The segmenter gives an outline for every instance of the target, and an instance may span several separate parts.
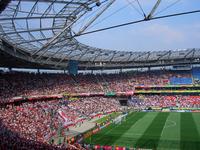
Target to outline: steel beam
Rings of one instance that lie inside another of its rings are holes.
[[[33,32],[41,31],[52,30],[59,29],[63,29],[60,27],[50,27],[48,28],[42,28],[32,29],[20,31],[19,29],[19,31],[7,32],[3,30],[5,33],[0,33],[0,35],[7,35],[19,33]]]
[[[149,14],[145,19],[147,19],[147,20],[152,18],[153,16],[153,15],[160,4],[161,2],[161,0],[157,0],[156,4],[154,6]]]

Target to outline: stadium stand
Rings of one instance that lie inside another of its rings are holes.
[[[200,79],[200,68],[193,68],[192,71],[193,78]]]
[[[129,73],[113,74],[108,74],[98,75],[90,74],[84,75],[80,74],[76,76],[72,76],[65,74],[47,74],[23,73],[19,72],[3,73],[0,74],[1,79],[0,81],[1,85],[0,96],[1,101],[9,101],[12,97],[21,96],[41,95],[62,94],[65,92],[68,93],[77,93],[98,92],[113,91],[118,92],[116,91],[124,92],[132,90],[134,86],[139,85],[165,85],[170,84],[170,79],[177,76],[181,79],[181,83],[185,83],[190,84],[191,80],[190,81],[189,76],[191,79],[191,74],[187,73],[183,74],[178,72],[172,71],[155,71],[150,72]]]
[[[9,101],[12,97],[19,96],[23,96],[56,94],[83,92],[97,92],[120,91],[130,91],[135,86],[154,85],[187,84],[191,84],[191,80],[192,76],[189,72],[185,73],[174,71],[159,71],[138,72],[130,72],[115,74],[90,74],[73,76],[65,74],[39,74],[33,73],[11,72],[6,73],[2,72],[0,75],[0,82],[1,86],[0,95],[0,101],[3,102]],[[60,126],[60,121],[66,129],[86,119],[106,113],[118,111],[122,109],[119,102],[115,98],[103,97],[88,97],[84,98],[77,98],[71,101],[67,100],[34,101],[24,102],[20,102],[15,105],[12,104],[3,106],[0,110],[0,117],[2,129],[0,137],[12,139],[17,136],[25,140],[12,142],[10,144],[14,147],[21,145],[27,148],[31,145],[23,144],[28,140],[44,143],[48,148],[49,137],[57,131]],[[192,108],[200,106],[200,100],[199,96],[165,95],[162,96],[158,95],[137,95],[132,97],[128,102],[128,106],[137,109],[145,109],[151,107],[179,107]],[[3,141],[0,145],[3,148],[9,145]],[[63,145],[53,145],[57,149],[61,149]],[[45,145],[37,145],[42,147]]]
[[[8,68],[9,72],[0,71],[0,150],[40,150],[80,150],[91,149],[92,143],[83,143],[83,138],[87,138],[96,133],[100,130],[109,126],[113,121],[118,122],[117,126],[121,124],[123,119],[130,114],[134,117],[136,111],[150,111],[155,110],[160,112],[164,109],[175,111],[173,109],[187,110],[200,112],[200,68],[192,68],[193,64],[200,64],[200,48],[195,48],[158,51],[120,51],[103,49],[83,44],[78,41],[78,36],[104,30],[140,22],[195,13],[200,12],[199,10],[185,12],[173,13],[166,16],[157,16],[155,12],[161,2],[158,0],[156,4],[151,8],[150,15],[143,11],[143,6],[137,1],[138,6],[142,11],[143,20],[123,24],[91,31],[90,28],[96,19],[113,4],[115,0],[61,0],[0,0],[0,67]],[[200,135],[196,135],[196,139],[188,144],[186,140],[191,138],[190,134],[198,134],[194,127],[195,125],[191,115],[189,122],[193,123],[189,137],[182,134],[182,139],[175,141],[181,146],[181,142],[187,145],[200,148],[199,141],[194,141],[200,139]],[[153,135],[148,142],[145,136],[143,140],[150,144],[153,140],[154,150],[156,145],[162,136],[158,134],[155,137],[152,133],[157,131],[151,129],[158,125],[155,123],[147,128],[150,132],[139,134],[142,135]],[[165,128],[165,122],[168,114],[162,114],[155,118],[160,125],[159,133],[163,135],[161,127]],[[64,72],[68,70],[68,74],[39,73],[40,69],[64,70]],[[143,112],[139,112],[135,119],[130,119],[132,122],[125,126],[126,131],[132,128],[133,124],[143,116]],[[18,72],[12,71],[12,68],[38,69],[38,73]],[[116,69],[120,70],[120,73],[109,73],[93,74],[94,70],[102,71],[104,70]],[[82,126],[83,124],[89,126],[82,132],[77,132],[77,130],[71,130]],[[125,132],[107,138],[113,138],[114,142],[118,141],[117,136],[121,137]],[[113,149],[111,145],[102,145],[105,150]],[[87,74],[78,74],[79,70],[91,72]],[[101,145],[94,145],[93,149],[102,149]],[[132,144],[132,139],[125,138],[124,143],[128,141]],[[124,72],[124,69],[133,69],[136,71]],[[167,6],[165,10],[177,3],[179,1]],[[117,150],[125,149],[125,147],[116,147]],[[182,131],[185,128],[182,126],[178,131]],[[172,70],[166,70],[169,66]],[[153,70],[156,66],[158,70]],[[184,121],[183,117],[179,121]],[[89,123],[93,125],[91,129]],[[145,69],[142,71],[137,71],[141,69]],[[86,15],[83,20],[81,18]]]
[[[187,85],[192,84],[192,78],[182,78],[184,77],[180,78],[175,77],[171,78],[170,79],[170,84],[173,85]]]
[[[196,68],[198,67],[192,69],[192,74],[194,82],[194,84],[200,84],[200,68]]]
[[[135,107],[140,109],[144,109],[148,107],[162,107],[160,108],[167,107],[179,107],[183,108],[183,107],[187,108],[191,108],[196,107],[197,109],[200,105],[200,96],[192,96],[174,95],[150,95],[146,96],[144,95],[140,95],[135,97],[134,98],[129,100],[129,104]]]
[[[23,103],[19,105],[15,106],[14,105],[10,105],[5,108],[0,108],[0,118],[2,127],[1,128],[0,137],[4,139],[8,138],[9,139],[14,139],[17,135],[21,139],[29,140],[34,141],[38,141],[42,143],[48,143],[49,137],[55,132],[56,132],[59,126],[59,119],[64,122],[65,128],[75,125],[79,119],[83,119],[84,117],[91,118],[96,115],[100,113],[105,113],[111,111],[118,111],[120,107],[119,103],[115,99],[99,98],[92,97],[94,98],[81,99],[74,101],[69,101],[67,104],[69,105],[62,105],[64,104],[57,100],[47,101],[39,101],[31,103]],[[24,143],[16,144],[20,141],[14,141],[14,140],[10,143],[6,143],[9,141],[0,142],[0,148],[4,149],[8,146],[19,148]],[[59,112],[67,113],[66,120],[61,119],[63,116]],[[3,130],[8,130],[12,132],[17,134],[15,135]],[[26,149],[30,146],[28,145],[24,145]]]

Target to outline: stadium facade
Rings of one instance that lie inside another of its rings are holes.
[[[11,1],[7,0],[0,3],[1,8],[0,21],[0,67],[31,68],[62,69],[66,70],[70,68],[73,60],[73,65],[80,70],[90,69],[88,70],[107,69],[138,68],[163,66],[167,66],[191,64],[199,64],[200,60],[200,49],[196,48],[190,49],[170,50],[160,51],[151,51],[141,52],[109,50],[88,46],[77,41],[76,36],[81,35],[87,28],[99,16],[109,7],[113,4],[115,0],[108,1],[90,0],[62,1],[58,0],[54,1],[48,1],[38,0],[40,1],[21,0]],[[83,16],[101,6],[103,5],[99,13],[82,28],[78,33],[74,34],[72,29],[74,24],[76,24]]]
[[[108,8],[116,1],[114,0],[5,0],[0,2],[0,67],[18,68],[57,69],[69,70],[69,74],[59,74],[16,72],[14,71],[6,72],[0,72],[0,149],[46,149],[53,150],[80,149],[84,150],[89,149],[114,149],[118,150],[131,149],[200,149],[200,68],[192,68],[192,64],[199,64],[200,58],[200,49],[188,49],[176,50],[137,52],[131,52],[108,50],[92,47],[81,43],[75,38],[80,35]],[[93,70],[102,69],[143,68],[162,67],[165,66],[173,66],[173,70],[160,69],[156,71],[152,70],[144,72],[130,72],[111,74],[79,74],[75,76],[70,74],[76,74],[78,69],[89,69]],[[89,12],[93,12],[97,6],[101,10],[87,23],[83,27],[79,32],[74,33],[73,28],[76,23]],[[162,0],[158,0],[149,15],[144,18],[144,21],[149,21],[161,1]]]

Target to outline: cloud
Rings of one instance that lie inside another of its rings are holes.
[[[192,20],[186,21],[180,18],[181,19],[174,18],[174,20],[167,21],[163,20],[147,22],[125,27],[106,31],[93,34],[87,36],[83,36],[84,40],[80,37],[81,42],[89,44],[89,45],[101,48],[109,49],[135,51],[143,51],[176,49],[195,48],[199,48],[200,34],[200,22],[197,20]]]
[[[181,30],[184,32],[185,36],[186,38],[187,36],[187,40],[190,41],[194,42],[195,39],[196,41],[196,42],[200,40],[200,34],[197,33],[200,33],[200,22],[196,21],[198,22],[193,22],[186,24],[185,24],[181,26]]]
[[[159,24],[150,24],[152,25],[148,26],[147,27],[142,29],[142,31],[140,31],[143,35],[150,38],[151,37],[156,39],[157,37],[159,41],[166,44],[171,44],[177,42],[181,42],[185,40],[185,38],[184,33],[175,28],[171,27],[167,25]]]

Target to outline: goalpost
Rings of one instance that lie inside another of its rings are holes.
[[[126,118],[127,114],[123,114],[125,115],[121,115],[114,119],[113,122],[116,124],[121,124],[121,122],[126,120]]]

